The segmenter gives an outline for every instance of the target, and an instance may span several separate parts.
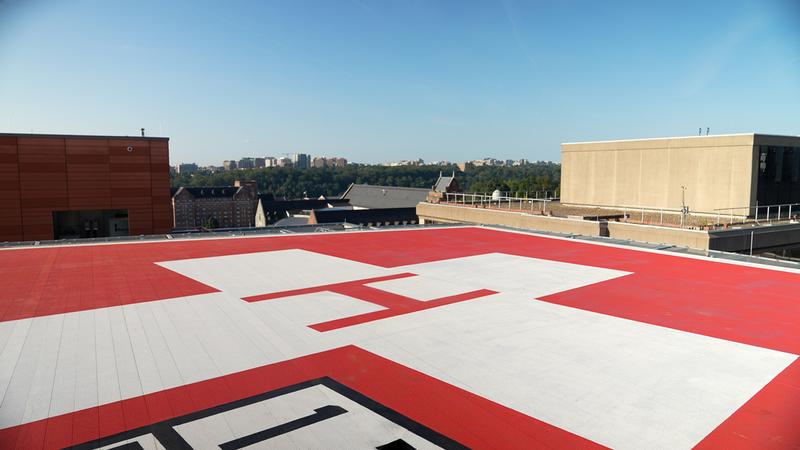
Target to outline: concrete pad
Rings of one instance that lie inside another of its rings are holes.
[[[400,272],[318,253],[294,249],[225,256],[160,262],[159,265],[196,280],[201,280],[204,284],[238,297],[245,297],[265,293],[285,291],[361,279],[384,276]]]
[[[15,250],[21,264],[54,264],[28,280],[30,289],[10,288],[0,302],[6,319],[0,320],[0,448],[62,448],[178,417],[190,418],[178,428],[200,449],[307,417],[321,406],[337,406],[348,410],[255,445],[307,448],[377,446],[396,438],[423,449],[432,441],[416,441],[421,434],[386,417],[394,414],[415,419],[420,426],[474,449],[510,446],[592,448],[601,445],[618,448],[764,447],[800,443],[796,425],[800,395],[794,387],[800,372],[795,288],[800,281],[797,273],[511,233],[463,228],[420,232],[391,232],[322,236],[108,246],[84,252],[66,247],[60,255],[44,249]],[[83,286],[62,303],[53,286],[70,286],[71,266],[53,262],[79,254],[97,283]],[[142,435],[121,436],[114,446],[136,442],[143,448],[162,448],[150,429],[141,428]],[[328,378],[375,402],[370,408],[330,387],[305,384]],[[282,394],[244,408],[239,401],[279,390]],[[107,272],[110,261],[129,261],[137,270]],[[221,255],[234,249],[260,252],[186,259],[186,255]],[[407,277],[362,284],[368,280],[395,275]],[[309,327],[331,321],[340,322],[338,327]],[[480,289],[482,295],[448,298]],[[225,404],[235,407],[197,416]],[[363,253],[384,243],[381,254]],[[155,266],[153,252],[167,260]],[[287,386],[307,386],[288,394]],[[453,244],[470,241],[463,249]]]
[[[401,278],[367,284],[367,286],[422,301],[428,301],[440,298],[464,293],[479,289],[478,285],[473,285],[465,283],[458,283],[435,277],[429,276],[415,276],[413,277]]]
[[[270,317],[279,317],[300,327],[304,327],[318,323],[367,313],[384,309],[383,307],[333,292],[320,292],[316,293],[291,296],[254,303],[251,307],[259,316]]]
[[[479,255],[400,267],[396,268],[421,275],[467,286],[475,286],[500,292],[514,292],[535,297],[539,297],[627,275],[631,272],[594,267],[499,253],[490,253]]]
[[[514,294],[500,294],[370,324],[381,329],[382,337],[361,339],[355,335],[351,338],[363,348],[549,423],[613,448],[691,448],[798,357],[789,354],[641,323],[534,300]]]

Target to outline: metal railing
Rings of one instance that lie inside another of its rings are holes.
[[[448,203],[468,205],[478,207],[502,209],[521,211],[533,213],[536,212],[543,214],[547,214],[547,203],[551,202],[551,199],[541,198],[534,198],[494,195],[475,193],[445,193],[445,201]]]
[[[668,218],[680,214],[680,221],[679,225],[684,228],[685,224],[685,217],[687,214],[680,209],[662,208],[653,208],[630,206],[620,208],[616,208],[622,210],[625,218],[633,218],[634,215],[640,217],[640,223],[646,223],[646,215],[651,213],[654,214],[658,214],[659,218],[659,225],[664,225],[664,214],[666,213]],[[669,220],[667,223],[670,224]]]
[[[483,193],[446,193],[443,201],[453,204],[544,214],[554,214],[562,216],[579,215],[586,217],[597,215],[599,220],[603,219],[604,214],[590,214],[581,209],[592,208],[608,211],[607,216],[622,215],[622,220],[637,223],[667,226],[713,229],[736,224],[754,223],[758,225],[764,222],[771,223],[775,221],[800,219],[800,203],[793,203],[725,208],[721,208],[710,211],[697,211],[686,208],[654,208],[650,207],[590,204],[574,205],[561,205],[557,199],[512,196],[507,192],[501,192],[500,196]],[[549,207],[550,202],[557,206]]]
[[[580,207],[607,210],[611,213],[615,211],[621,212],[625,221],[633,220],[643,224],[651,224],[679,226],[684,227],[686,224],[686,219],[690,214],[689,212],[679,208],[657,208],[627,205],[619,206],[595,204],[589,205],[577,205]]]
[[[718,217],[718,224],[721,217],[727,217],[730,223],[734,223],[734,217],[741,219],[743,224],[748,217],[753,217],[756,223],[760,223],[760,221],[766,221],[770,223],[774,220],[778,221],[783,220],[790,220],[800,215],[800,203],[783,203],[785,204],[758,205],[739,207],[715,209]]]
[[[653,208],[634,206],[586,205],[581,206],[621,211],[627,219],[639,220],[645,224],[647,215],[658,214],[658,222],[652,220],[648,223],[663,225],[679,225],[683,227],[688,225],[692,226],[723,226],[735,224],[743,224],[754,221],[757,225],[762,221],[770,222],[795,218],[800,214],[800,203],[764,205],[745,207],[723,208],[716,209],[710,212],[676,208]],[[712,218],[717,220],[711,224]],[[699,219],[705,223],[697,223]],[[669,219],[665,221],[665,217]]]
[[[616,215],[622,216],[622,221],[645,224],[680,227],[693,226],[709,226],[714,213],[691,211],[673,208],[656,208],[636,206],[604,205],[600,204],[582,205],[560,205],[557,199],[542,199],[505,196],[500,197],[478,193],[447,193],[445,199],[447,203],[471,206],[484,207],[544,214],[548,214],[548,203],[552,202],[559,207],[549,207],[550,213],[561,216],[578,215],[586,217],[592,217],[596,216],[596,220],[603,220]],[[603,211],[586,212],[585,208],[591,208]],[[708,219],[698,220],[700,216]]]
[[[547,199],[552,200],[558,198],[559,191],[558,187],[554,190],[523,191],[498,191],[502,197],[506,198],[508,197],[530,199]],[[483,192],[478,194],[491,196],[492,193]]]

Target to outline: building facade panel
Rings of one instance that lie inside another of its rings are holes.
[[[66,156],[66,164],[84,164],[97,165],[99,164],[106,165],[110,162],[107,154],[97,153],[90,153],[68,153]]]
[[[0,241],[39,240],[53,239],[60,232],[64,238],[64,228],[69,230],[68,237],[99,236],[114,227],[117,234],[149,234],[169,232],[172,227],[170,209],[168,164],[168,140],[164,138],[122,138],[86,136],[0,134],[0,192],[8,192],[0,197]],[[82,218],[82,223],[61,224],[58,215]],[[153,195],[156,188],[161,195]]]
[[[753,134],[726,136],[712,136],[562,144],[561,200],[564,204],[679,209],[685,204],[693,211],[713,213],[716,209],[746,207],[755,203],[755,187],[753,183]]]
[[[0,185],[0,236],[9,236],[9,240],[22,240],[22,218],[20,212],[21,198],[19,189],[3,189]],[[3,177],[4,173],[0,172],[0,177]]]
[[[69,206],[68,210],[106,209],[111,209],[112,207],[111,197],[107,196],[101,196],[97,197],[69,197]]]

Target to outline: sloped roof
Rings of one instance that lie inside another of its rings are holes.
[[[349,204],[348,200],[340,199],[330,199],[324,200],[310,199],[288,200],[267,200],[263,197],[260,199],[263,211],[299,211],[326,208],[330,205],[335,206],[346,206]]]
[[[443,176],[441,174],[435,185],[433,189],[437,192],[446,192],[447,189],[453,181],[455,177],[453,176]]]
[[[196,198],[216,198],[233,197],[242,187],[226,186],[205,186],[203,187],[184,187],[181,189],[188,192]],[[182,190],[180,189],[174,193],[173,196]]]
[[[284,218],[271,225],[271,226],[275,227],[288,226],[307,225],[309,220],[309,216],[293,216],[291,217]]]
[[[368,223],[401,222],[417,222],[416,207],[404,207],[402,208],[386,208],[364,209],[329,209],[313,210],[313,214],[318,224],[327,223],[339,223],[343,222],[364,224]]]
[[[343,195],[342,198],[349,200],[351,205],[366,208],[395,208],[414,207],[419,203],[425,201],[429,190],[422,188],[396,187],[394,186],[378,186],[363,184],[352,184]]]

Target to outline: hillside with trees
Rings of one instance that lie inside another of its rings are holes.
[[[285,167],[263,168],[211,173],[200,172],[184,174],[171,174],[172,187],[189,186],[231,186],[235,180],[255,180],[261,193],[272,193],[278,198],[317,197],[321,195],[332,197],[340,196],[351,183],[394,186],[430,188],[438,178],[440,171],[446,174],[456,171],[456,177],[464,192],[491,192],[496,189],[524,195],[527,191],[530,195],[537,191],[553,191],[558,187],[560,179],[560,163],[535,163],[519,166],[494,166],[470,167],[464,172],[459,172],[456,166],[400,166],[392,167],[372,165],[350,165],[342,167],[333,167],[301,169]]]

